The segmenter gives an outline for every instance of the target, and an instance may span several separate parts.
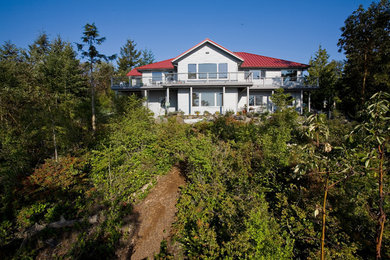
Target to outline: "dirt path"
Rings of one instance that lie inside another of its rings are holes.
[[[132,243],[133,247],[131,259],[137,260],[146,258],[153,259],[154,254],[158,253],[160,249],[160,242],[170,236],[171,225],[174,221],[176,210],[176,203],[179,196],[179,187],[184,185],[185,183],[184,177],[180,175],[180,171],[176,166],[167,175],[160,177],[156,185],[142,202],[134,207],[134,214],[137,218],[137,231]]]

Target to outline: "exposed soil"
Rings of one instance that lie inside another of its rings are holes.
[[[179,197],[180,187],[185,185],[185,178],[181,175],[178,167],[173,167],[169,173],[163,176],[158,176],[156,184],[150,191],[146,198],[139,203],[135,205],[132,214],[123,219],[126,224],[121,228],[125,235],[120,242],[121,245],[116,252],[116,256],[120,259],[132,259],[136,260],[143,259],[153,259],[155,254],[159,253],[161,241],[166,240],[169,242],[171,234],[171,224],[175,221],[176,207],[176,203]],[[69,231],[57,236],[56,239],[49,239],[46,241],[40,241],[39,245],[40,251],[36,259],[50,259],[64,257],[68,251],[77,240],[79,232],[75,231]],[[173,245],[168,246],[175,252],[181,251]]]
[[[135,230],[131,233],[135,234],[128,239],[132,240],[124,255],[123,252],[118,252],[121,259],[129,259],[129,257],[134,260],[144,259],[147,258],[152,259],[155,254],[159,252],[161,241],[166,240],[169,238],[171,230],[171,226],[175,219],[176,207],[176,203],[179,196],[180,186],[185,185],[185,178],[180,174],[180,170],[175,166],[169,173],[159,178],[156,185],[150,192],[145,199],[134,207],[133,215],[133,219],[135,222]]]

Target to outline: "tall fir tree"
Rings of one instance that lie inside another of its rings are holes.
[[[103,59],[107,61],[115,59],[116,55],[107,56],[101,53],[96,49],[97,45],[101,45],[106,39],[105,37],[100,37],[97,27],[94,23],[91,24],[87,23],[84,27],[83,35],[81,38],[83,43],[77,43],[78,50],[81,51],[82,58],[87,58],[87,62],[89,69],[89,73],[91,92],[91,110],[92,114],[91,119],[91,123],[93,132],[97,131],[96,130],[96,118],[95,95],[95,87],[96,89],[94,78],[93,76],[94,72],[94,65],[99,62]],[[87,47],[87,50],[84,50],[84,47]]]
[[[343,82],[339,89],[342,100],[343,108],[353,115],[362,108],[366,99],[378,91],[390,91],[390,50],[390,2],[387,0],[382,0],[378,3],[374,2],[365,10],[362,5],[345,20],[345,25],[341,28],[342,34],[338,44],[340,52],[344,52],[347,58],[344,71]]]
[[[54,150],[54,157],[57,161],[58,152],[69,152],[73,147],[82,141],[83,125],[76,122],[83,122],[86,113],[81,113],[80,109],[87,100],[87,86],[81,70],[79,62],[76,57],[76,53],[68,42],[65,42],[59,37],[54,40],[50,46],[50,50],[39,69],[41,77],[42,95],[45,100],[43,104],[47,117],[43,118],[43,122],[47,122],[44,128],[48,130],[47,136],[51,136]]]
[[[120,48],[120,55],[117,62],[118,64],[118,70],[121,75],[125,75],[128,72],[135,67],[139,65],[140,60],[141,52],[136,49],[136,45],[138,45],[132,40],[128,39],[125,45]]]
[[[144,49],[143,51],[142,49],[142,55],[139,62],[139,66],[142,66],[153,63],[155,60],[154,55],[152,51],[148,49]]]
[[[329,55],[326,50],[321,47],[321,44],[318,50],[310,60],[309,63],[310,66],[308,70],[309,74],[307,78],[310,85],[319,85],[319,89],[312,92],[312,103],[314,108],[320,110],[324,109],[329,110],[333,109],[335,104],[335,100],[337,99],[336,86],[338,82],[341,77],[342,71],[342,63],[337,61],[333,60],[329,62]]]

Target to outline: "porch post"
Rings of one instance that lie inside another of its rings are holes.
[[[222,112],[224,115],[225,111],[225,87],[223,87],[222,90],[223,90],[222,95],[223,93],[222,98]]]
[[[148,90],[144,90],[144,99],[145,97],[144,106],[146,106],[148,109]]]
[[[274,104],[271,99],[271,112],[274,112]],[[274,95],[274,90],[272,90],[271,95],[271,96]]]
[[[166,91],[166,95],[165,106],[168,111],[169,105],[170,107],[169,96],[169,87],[167,87]]]
[[[300,113],[303,114],[303,90],[301,90],[300,103]]]
[[[308,96],[308,112],[311,112],[311,102],[310,97],[311,99],[311,94],[309,91]]]
[[[192,87],[190,87],[189,102],[189,115],[192,115]]]

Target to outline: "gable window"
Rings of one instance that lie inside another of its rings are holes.
[[[289,81],[297,81],[297,70],[282,70],[281,73],[281,77],[284,79],[282,80]]]
[[[188,64],[188,79],[196,79],[197,68],[196,64]]]
[[[199,69],[199,79],[208,79],[206,78],[212,79],[216,79],[217,77],[217,64],[215,63],[204,63],[198,65]]]
[[[155,82],[161,82],[162,80],[162,72],[152,72],[152,81]]]
[[[227,76],[228,68],[228,64],[226,63],[219,63],[218,66],[219,78],[222,79],[226,79],[228,75]]]

